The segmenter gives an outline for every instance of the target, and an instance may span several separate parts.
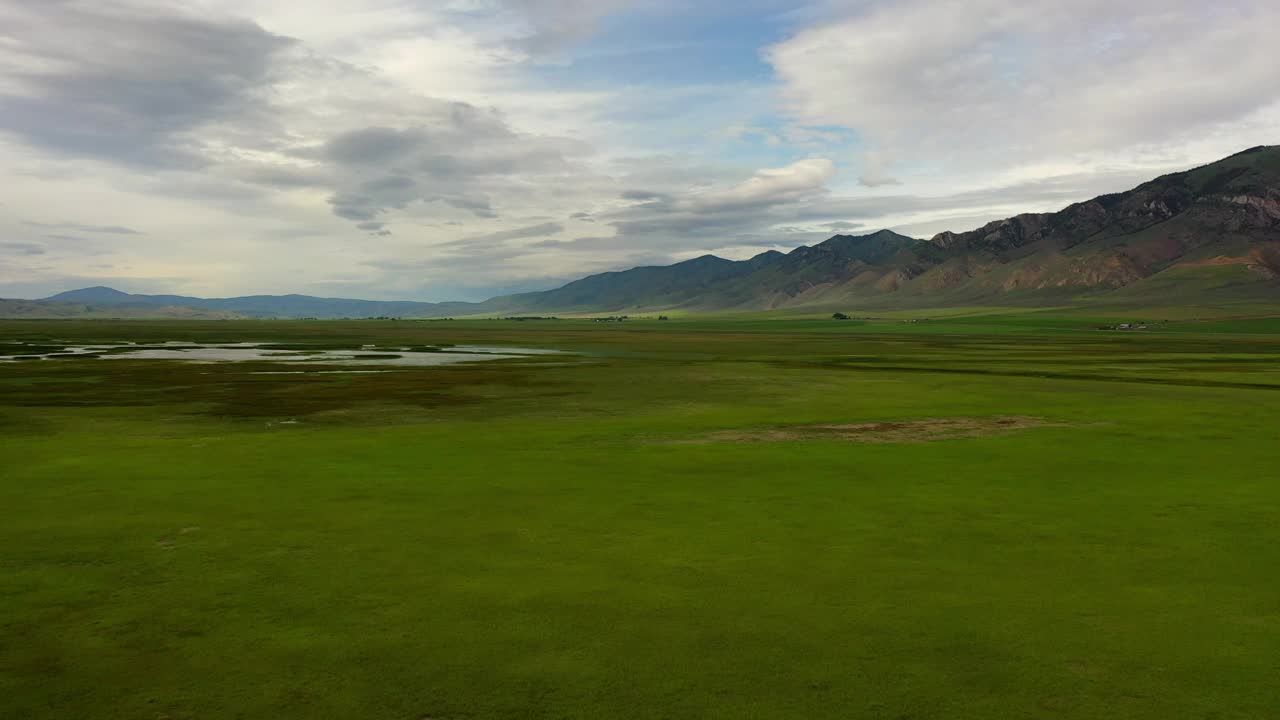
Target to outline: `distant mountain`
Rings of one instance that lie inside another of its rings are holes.
[[[869,308],[994,303],[1034,303],[1108,299],[1172,304],[1202,300],[1280,300],[1280,146],[1252,148],[1206,166],[1157,178],[1126,192],[1101,196],[1054,213],[1022,214],[963,233],[943,232],[925,242],[885,230],[861,236],[837,235],[821,243],[782,253],[773,250],[739,262],[708,255],[678,263],[591,275],[553,290],[498,297],[481,303],[386,302],[289,295],[207,299],[170,295],[132,295],[102,286],[70,291],[39,301],[8,301],[0,306],[0,316],[33,312],[31,305],[58,305],[57,313],[143,316],[200,313],[255,317],[432,317],[480,315],[617,313],[666,310],[713,311],[788,308]]]
[[[667,267],[637,269],[588,277],[557,290],[499,299],[546,312],[584,310],[603,312],[670,310],[706,311],[793,308],[936,306],[972,303],[1033,303],[1107,299],[1173,303],[1196,300],[1263,299],[1280,302],[1280,146],[1253,148],[1206,166],[1157,178],[1132,190],[1074,204],[1058,212],[1019,215],[964,233],[944,232],[925,242],[884,230],[864,236],[837,235],[820,244],[735,263],[710,256]]]
[[[64,292],[45,299],[52,302],[75,303],[105,303],[109,304],[128,303],[133,296],[127,293],[105,286],[95,286],[86,288]]]
[[[0,299],[0,318],[35,319],[80,318],[192,319],[201,320],[215,320],[236,319],[246,317],[229,311],[207,310],[183,306],[145,305],[116,305],[108,303],[56,302],[45,300],[30,300]]]
[[[125,293],[108,287],[99,286],[60,293],[43,300],[54,303],[78,303],[124,310],[152,307],[183,307],[250,317],[304,317],[327,318],[403,317],[431,317],[446,316],[455,311],[470,311],[475,305],[471,303],[428,303],[404,301],[378,301],[314,297],[294,294],[279,296],[265,295],[210,299],[173,295],[149,295]]]
[[[668,266],[649,266],[589,276],[553,290],[496,298],[482,305],[493,307],[509,306],[527,311],[568,312],[644,308],[678,307],[698,302],[717,289],[737,278],[745,276],[773,262],[783,254],[770,251],[742,261],[730,261],[709,254]]]

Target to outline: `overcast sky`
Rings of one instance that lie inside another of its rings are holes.
[[[0,297],[38,297],[85,285],[209,296],[292,292],[349,297],[445,300],[548,287],[591,272],[685,259],[710,252],[734,259],[887,227],[922,238],[1023,211],[1050,210],[1256,145],[1280,143],[1280,3],[1270,0],[703,0],[0,0]]]

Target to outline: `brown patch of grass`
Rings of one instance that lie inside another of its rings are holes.
[[[293,370],[296,366],[266,362],[224,363],[187,363],[171,361],[86,360],[63,363],[38,363],[22,368],[0,367],[0,423],[7,423],[4,407],[132,407],[181,404],[194,413],[231,419],[265,420],[281,418],[301,419],[322,413],[331,419],[372,403],[393,403],[403,408],[427,409],[485,403],[487,391],[503,398],[556,392],[557,388],[529,368],[516,369],[495,364],[420,368],[397,368],[385,373],[355,374],[256,374],[265,371]],[[315,365],[306,370],[348,369],[341,365]]]
[[[1076,676],[1092,679],[1095,679],[1103,674],[1102,668],[1090,662],[1078,661],[1074,661],[1067,664],[1067,670],[1071,673]]]
[[[1000,416],[996,417],[971,417],[929,418],[903,421],[836,424],[717,431],[696,439],[679,441],[689,443],[737,442],[742,443],[809,441],[817,440],[874,443],[914,443],[1005,434],[1019,430],[1040,427],[1064,427],[1065,423],[1056,423],[1040,418],[1021,416]]]

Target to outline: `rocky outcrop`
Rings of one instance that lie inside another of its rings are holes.
[[[1256,212],[1250,214],[1250,218],[1257,227],[1273,227],[1280,226],[1280,192],[1273,192],[1266,195],[1241,195],[1225,196],[1220,199],[1226,202],[1252,210]]]

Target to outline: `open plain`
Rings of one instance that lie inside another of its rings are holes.
[[[766,315],[595,323],[588,321],[0,321],[2,357],[101,343],[276,344],[285,352],[393,354],[407,347],[545,348],[562,352],[424,367],[271,358],[234,362],[72,357],[0,362],[0,716],[8,718],[705,718],[1266,718],[1280,713],[1280,543],[1280,319],[1225,311],[957,311],[856,320]],[[1143,331],[1100,330],[1126,322],[1146,325]]]

